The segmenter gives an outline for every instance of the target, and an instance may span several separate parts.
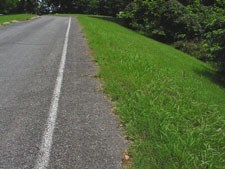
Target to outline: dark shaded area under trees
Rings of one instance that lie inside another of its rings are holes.
[[[196,57],[204,61],[208,61],[216,64],[221,70],[225,70],[225,0],[0,0],[0,13],[35,13],[39,14],[58,13],[79,13],[105,15],[116,17],[116,16],[128,27],[143,33],[147,36],[166,43],[174,45],[175,47]]]

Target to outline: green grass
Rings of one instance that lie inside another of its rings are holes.
[[[14,15],[4,15],[0,16],[0,24],[3,24],[4,22],[8,22],[12,23],[13,20],[21,21],[22,20],[28,20],[35,16],[36,15],[28,14],[16,14]]]
[[[96,61],[100,67],[99,77],[104,80],[104,89],[107,94],[111,96],[116,105],[117,111],[123,123],[128,136],[132,141],[129,150],[131,154],[133,163],[131,168],[140,169],[218,169],[225,168],[225,92],[224,87],[213,79],[214,70],[209,66],[188,55],[181,52],[171,47],[145,37],[112,22],[107,21],[103,19],[89,16],[77,15],[78,19],[81,24],[86,35]]]

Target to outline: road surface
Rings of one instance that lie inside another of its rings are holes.
[[[0,168],[3,169],[98,169],[120,169],[122,153],[126,145],[113,115],[109,104],[100,90],[100,84],[92,77],[96,72],[95,64],[88,55],[89,49],[84,40],[79,24],[75,18],[44,16],[36,20],[14,24],[0,30]]]

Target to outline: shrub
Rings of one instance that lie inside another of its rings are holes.
[[[213,61],[209,59],[212,57],[208,56],[208,45],[204,42],[187,41],[178,41],[174,43],[174,47],[177,49],[181,50],[193,56],[194,56],[200,60],[205,61]]]
[[[202,60],[207,61],[213,61],[219,63],[220,67],[225,67],[225,19],[225,1],[218,0],[216,1],[210,1],[186,0],[133,0],[126,8],[126,9],[118,14],[118,17],[123,20],[126,25],[134,29],[144,33],[144,34],[157,40],[165,42],[174,44],[176,48],[183,50],[183,51],[193,55]]]

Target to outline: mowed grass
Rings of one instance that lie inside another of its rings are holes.
[[[28,14],[16,14],[14,15],[1,15],[0,18],[0,24],[3,24],[4,22],[8,22],[12,23],[13,20],[21,21],[22,20],[28,20],[35,16],[36,15]]]
[[[132,159],[132,164],[131,168],[140,169],[220,169],[225,168],[225,91],[222,84],[218,84],[212,79],[214,71],[211,67],[171,47],[155,41],[138,34],[112,22],[99,18],[91,16],[77,15],[78,19],[81,24],[86,35],[96,61],[100,67],[99,77],[104,80],[104,90],[109,95],[116,104],[116,108],[121,120],[124,124],[127,135],[132,142],[129,149]]]

